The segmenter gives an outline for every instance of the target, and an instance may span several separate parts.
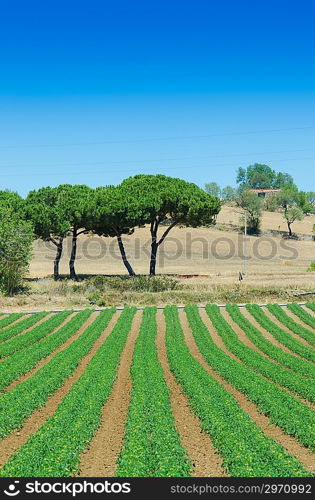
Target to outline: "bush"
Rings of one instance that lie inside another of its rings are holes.
[[[32,252],[32,244],[34,237],[32,226],[29,222],[22,220],[10,209],[2,207],[0,218],[0,290],[3,294],[11,296],[21,289],[24,275],[28,270]]]
[[[178,281],[164,276],[158,277],[141,276],[133,277],[124,276],[120,277],[111,277],[97,276],[87,281],[86,288],[90,291],[89,300],[96,301],[97,299],[97,292],[106,292],[115,290],[121,292],[152,292],[154,293],[172,290],[176,289],[178,285]]]

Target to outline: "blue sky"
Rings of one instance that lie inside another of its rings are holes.
[[[203,186],[205,182],[215,181],[222,185],[234,184],[237,167],[259,162],[292,174],[301,189],[314,189],[315,138],[315,38],[314,27],[315,1],[294,1],[168,1],[150,2],[118,0],[112,1],[33,1],[1,0],[0,7],[0,189],[9,188],[25,195],[30,189],[62,183],[85,183],[92,186],[118,183],[125,177],[139,173],[163,173],[184,178]]]

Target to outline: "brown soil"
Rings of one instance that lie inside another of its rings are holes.
[[[170,390],[170,395],[175,424],[176,429],[180,437],[181,444],[185,449],[193,467],[192,472],[192,477],[225,477],[227,475],[223,467],[223,462],[222,458],[214,446],[209,436],[202,430],[200,421],[190,408],[187,397],[182,392],[179,385],[171,371],[168,363],[165,342],[165,323],[164,316],[162,311],[158,311],[157,315],[158,327],[157,341],[158,355],[163,371],[166,382]]]
[[[246,308],[240,308],[240,312],[244,315],[244,317],[248,319],[256,329],[260,331],[265,338],[271,342],[271,343],[280,348],[285,352],[291,355],[304,360],[304,358],[303,358],[296,353],[292,351],[288,348],[282,344],[269,332],[263,328],[249,312]]]
[[[207,372],[223,386],[227,391],[233,395],[239,405],[262,430],[268,436],[283,446],[288,452],[299,460],[308,471],[315,472],[315,467],[314,454],[309,450],[303,446],[294,438],[288,435],[278,427],[272,423],[268,417],[260,413],[256,405],[250,401],[243,393],[235,389],[212,369],[205,360],[199,350],[196,344],[189,326],[187,318],[184,311],[179,311],[180,318],[185,337],[185,340],[192,354],[199,363],[205,368]]]
[[[257,348],[248,338],[244,332],[232,319],[227,311],[223,308],[221,308],[221,313],[225,320],[229,323],[233,330],[238,336],[242,342],[260,355],[264,357],[268,360],[276,365],[282,365],[268,356]],[[315,411],[315,404],[305,399],[301,396],[291,391],[287,388],[280,385],[272,381],[276,385],[281,389],[284,390],[292,396],[300,400],[304,404]],[[265,376],[260,373],[258,373],[261,377],[270,382],[271,380]],[[283,366],[284,369],[290,370]]]
[[[305,311],[306,312],[311,316],[315,318],[315,312],[311,310],[311,309],[306,306],[302,306],[302,307]]]
[[[281,322],[266,308],[264,308],[263,311],[268,318],[275,324],[283,330],[289,334],[296,340],[303,344],[309,348],[313,347],[304,339],[300,336],[296,334]]]
[[[315,334],[315,329],[306,323],[305,323],[296,315],[289,309],[287,307],[283,307],[283,311],[290,317],[298,324],[302,326],[306,329],[310,331],[311,333]]]
[[[89,446],[82,455],[80,466],[80,477],[110,477],[114,476],[117,466],[117,462],[123,442],[125,430],[125,424],[127,417],[132,385],[130,374],[130,368],[136,339],[138,335],[141,322],[141,311],[137,311],[132,324],[128,337],[126,345],[122,353],[116,379],[110,396],[104,406],[102,412],[102,417],[100,425]]]
[[[91,350],[81,361],[71,377],[67,379],[63,386],[58,389],[46,402],[45,406],[35,411],[24,423],[21,429],[14,431],[1,441],[0,454],[0,466],[3,466],[18,449],[25,444],[28,440],[46,421],[50,417],[54,414],[62,400],[71,389],[73,385],[81,376],[85,371],[88,364],[91,359],[96,353],[111,331],[117,320],[117,312],[111,320],[98,340],[96,341]],[[89,317],[89,321],[84,324],[85,328],[93,321]],[[93,314],[93,319],[95,319],[97,313]]]

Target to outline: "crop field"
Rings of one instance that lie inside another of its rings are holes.
[[[177,306],[134,308],[53,312],[0,314],[0,477],[190,477],[309,477],[315,475],[315,383],[315,303],[310,302],[304,305],[292,304],[285,306],[274,304],[263,307],[251,304],[243,307],[231,304],[224,307],[211,304],[204,307],[189,305],[182,308]]]

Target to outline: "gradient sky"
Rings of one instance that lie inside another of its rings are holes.
[[[205,182],[216,181],[221,185],[234,184],[236,169],[255,162],[266,163],[276,170],[285,171],[293,175],[300,189],[315,190],[315,32],[314,27],[315,1],[305,0],[226,1],[182,0],[151,2],[123,0],[63,0],[29,1],[0,0],[0,189],[10,188],[24,195],[31,189],[63,183],[85,183],[93,186],[118,183],[125,177],[139,173],[163,173],[183,178],[203,186]]]

